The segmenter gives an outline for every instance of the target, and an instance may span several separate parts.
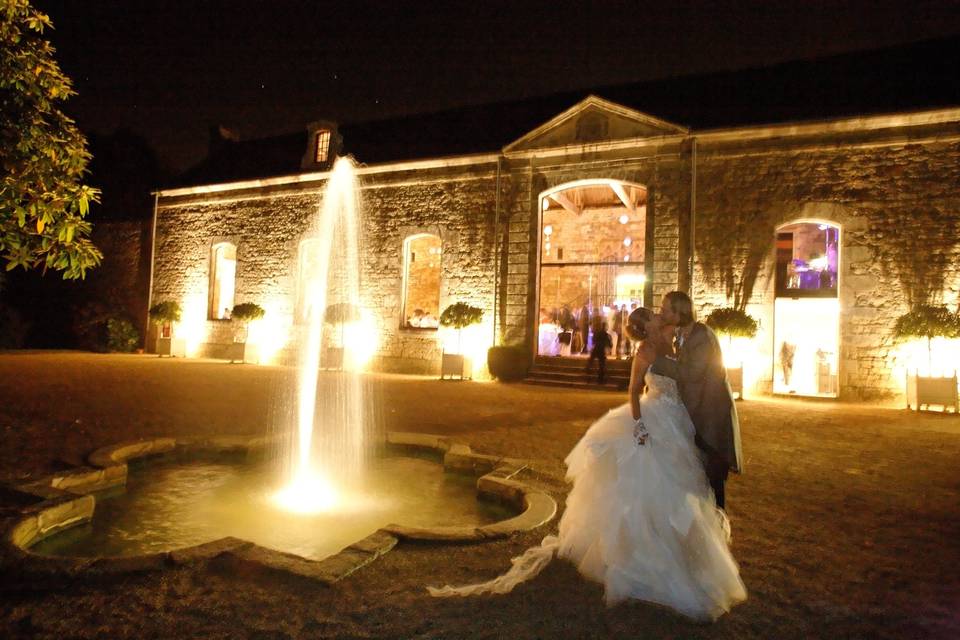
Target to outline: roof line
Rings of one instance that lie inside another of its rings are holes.
[[[661,136],[632,138],[601,142],[595,142],[521,151],[509,151],[509,146],[502,153],[486,153],[403,161],[358,167],[357,175],[374,175],[383,173],[466,166],[496,162],[499,157],[524,158],[560,156],[587,149],[595,152],[667,143],[681,140],[687,137],[696,137],[700,143],[760,140],[768,138],[854,132],[960,122],[960,107],[947,108],[807,122],[761,125],[687,132]],[[329,177],[330,171],[324,171],[190,187],[157,190],[150,193],[162,197],[171,197],[219,193],[239,190],[322,181]]]
[[[328,171],[304,173],[249,180],[158,190],[150,192],[160,197],[171,197],[206,194],[283,185],[316,182],[326,180],[332,171]],[[483,153],[416,160],[357,166],[356,175],[372,175],[383,173],[466,166],[495,162],[500,157],[500,153]]]

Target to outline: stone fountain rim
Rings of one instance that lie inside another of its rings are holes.
[[[6,488],[40,501],[20,509],[20,513],[0,524],[0,570],[17,573],[27,582],[90,576],[118,575],[161,570],[172,567],[202,564],[215,560],[258,570],[286,574],[331,585],[393,549],[401,540],[455,543],[473,543],[503,538],[541,526],[553,519],[558,508],[555,499],[515,478],[527,466],[524,460],[473,453],[470,446],[443,436],[415,433],[387,432],[383,445],[392,449],[425,451],[440,456],[445,470],[477,475],[477,495],[513,506],[519,513],[511,518],[485,525],[418,528],[390,524],[323,560],[311,560],[294,554],[267,548],[238,538],[227,537],[171,551],[131,556],[98,558],[47,556],[29,550],[39,540],[92,520],[95,504],[93,492],[126,484],[129,461],[178,451],[217,453],[247,453],[269,446],[279,438],[258,436],[223,436],[188,438],[154,438],[123,442],[98,448],[87,457],[90,466],[80,467]]]

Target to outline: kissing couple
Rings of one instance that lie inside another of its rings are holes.
[[[664,297],[660,314],[641,307],[630,313],[627,330],[635,345],[627,403],[598,418],[566,458],[567,480],[573,484],[556,536],[551,535],[515,559],[509,572],[484,583],[456,587],[428,588],[432,596],[443,597],[509,592],[518,584],[533,578],[557,555],[575,564],[582,575],[603,585],[608,606],[630,598],[663,605],[696,620],[712,622],[748,596],[730,549],[730,525],[725,513],[725,482],[730,471],[741,472],[739,425],[717,338],[709,327],[694,320],[692,302],[684,292],[674,291]]]

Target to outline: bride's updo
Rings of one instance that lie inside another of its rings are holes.
[[[646,324],[652,320],[655,314],[650,309],[643,307],[639,307],[631,312],[628,319],[626,330],[631,339],[638,341],[646,339],[647,335]]]

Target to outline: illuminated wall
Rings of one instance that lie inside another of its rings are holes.
[[[839,330],[837,384],[841,398],[891,397],[903,391],[901,376],[910,356],[890,335],[895,319],[917,301],[956,305],[960,296],[960,110],[696,133],[696,164],[690,131],[592,99],[508,146],[483,155],[361,169],[364,208],[362,294],[380,340],[371,365],[383,370],[437,373],[446,334],[404,328],[404,239],[426,233],[441,238],[438,311],[459,300],[486,310],[473,347],[478,353],[494,342],[525,345],[533,355],[539,319],[538,293],[543,285],[541,302],[577,297],[583,274],[539,282],[539,251],[545,238],[540,195],[575,181],[615,180],[648,188],[644,228],[630,229],[631,246],[592,247],[603,254],[630,248],[631,261],[643,247],[644,286],[655,307],[668,290],[691,288],[699,314],[737,303],[761,321],[758,337],[740,348],[750,392],[771,392],[775,384],[775,244],[777,227],[799,220],[821,221],[842,227],[837,297]],[[236,245],[235,302],[256,302],[267,309],[272,335],[296,334],[298,246],[317,208],[325,177],[323,173],[233,186],[163,192],[158,208],[153,300],[176,299],[188,310],[183,329],[200,355],[232,341],[236,328],[230,321],[206,319],[211,247],[222,241]],[[585,238],[565,238],[567,230],[559,224],[550,240],[552,256],[561,248],[572,251]],[[621,287],[616,274],[597,274],[619,297]],[[588,115],[591,123],[609,121],[581,140]],[[689,273],[691,244],[696,246],[693,274]],[[282,345],[272,348],[282,358]]]

